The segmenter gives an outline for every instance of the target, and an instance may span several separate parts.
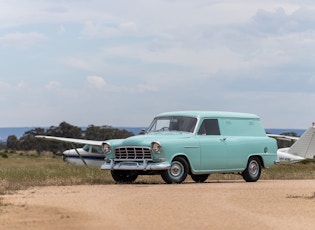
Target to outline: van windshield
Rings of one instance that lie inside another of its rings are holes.
[[[173,131],[188,132],[193,133],[197,122],[197,118],[193,117],[179,116],[167,116],[165,117],[159,117],[155,118],[149,127],[148,132],[148,133],[153,132],[164,132]]]

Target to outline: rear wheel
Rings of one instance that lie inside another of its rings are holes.
[[[209,174],[194,175],[192,174],[191,176],[192,180],[198,183],[202,183],[206,181],[208,179],[209,175]]]
[[[250,157],[248,161],[247,168],[242,172],[242,176],[245,181],[248,182],[255,182],[260,178],[261,172],[261,162],[259,158],[257,157]]]
[[[182,183],[186,178],[188,173],[189,167],[187,162],[184,158],[180,157],[177,157],[172,161],[170,169],[162,171],[161,176],[164,181],[169,184],[174,183]]]
[[[132,171],[118,170],[112,170],[111,173],[112,177],[116,182],[121,183],[131,183],[135,181],[137,179],[138,175],[137,173]]]

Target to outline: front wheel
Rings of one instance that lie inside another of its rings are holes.
[[[186,178],[188,173],[189,167],[187,162],[184,158],[180,157],[177,157],[172,161],[170,169],[162,171],[161,174],[162,179],[167,183],[169,184],[174,183],[182,183]]]
[[[248,161],[247,168],[242,172],[242,176],[245,181],[248,182],[255,182],[260,178],[261,172],[261,162],[259,158],[257,157],[250,157]]]
[[[138,175],[137,173],[131,171],[119,170],[112,170],[111,173],[113,179],[118,183],[130,183],[134,182],[137,179]]]

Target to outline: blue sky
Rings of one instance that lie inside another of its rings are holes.
[[[115,1],[99,0],[0,0],[0,100],[1,106],[0,127],[37,126],[59,125],[63,121],[76,125],[147,126],[155,115],[161,112],[177,110],[216,110],[246,112],[259,114],[266,128],[307,128],[315,119],[315,3],[309,0],[291,1],[269,1],[243,0],[237,1],[175,0],[135,1],[119,0]]]

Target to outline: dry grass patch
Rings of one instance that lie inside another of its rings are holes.
[[[11,154],[7,154],[7,157],[0,157],[0,194],[4,194],[9,193],[15,190],[24,189],[36,186],[56,186],[71,185],[94,184],[113,184],[115,183],[111,176],[109,171],[104,171],[97,167],[77,166],[66,164],[62,161],[61,157],[56,157],[50,153],[46,153],[42,156],[38,156],[35,152],[29,152],[25,153],[21,152],[19,153]],[[315,161],[306,161],[298,164],[291,164],[277,165],[262,171],[261,180],[266,180],[315,179]],[[138,184],[160,184],[164,182],[158,174],[154,176],[139,176],[135,183]],[[225,174],[211,174],[208,180],[214,181],[231,180],[242,180],[241,175]],[[185,182],[193,182],[189,175]]]
[[[103,184],[112,183],[109,173],[101,170],[97,167],[91,167],[68,165],[63,162],[60,157],[49,157],[27,156],[16,155],[0,159],[0,193],[3,194],[13,190],[25,189],[29,187],[38,186],[46,186],[53,185],[51,186],[87,184]]]
[[[287,195],[286,199],[287,198],[294,198],[309,199],[315,199],[315,191],[313,194],[309,195]]]

